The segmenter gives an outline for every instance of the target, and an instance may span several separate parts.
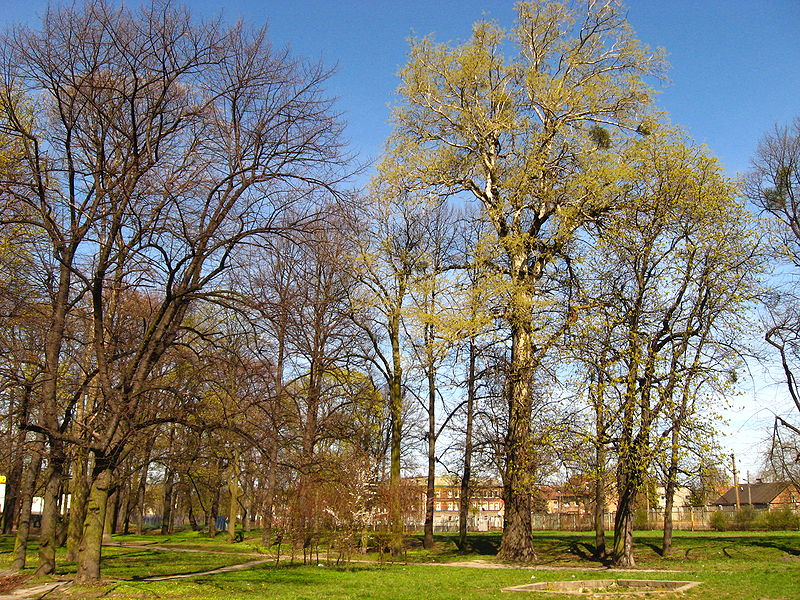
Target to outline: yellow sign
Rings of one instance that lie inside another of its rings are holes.
[[[2,475],[0,475],[0,484],[5,484],[6,482],[6,476]]]

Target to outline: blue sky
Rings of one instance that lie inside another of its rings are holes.
[[[628,0],[628,18],[639,39],[651,46],[665,48],[671,65],[670,82],[660,88],[659,105],[698,142],[705,143],[720,159],[729,176],[746,170],[760,137],[777,123],[786,123],[800,114],[800,0]],[[198,18],[222,13],[227,20],[242,20],[257,25],[267,22],[274,44],[291,46],[295,54],[338,67],[328,86],[348,122],[348,138],[362,159],[376,158],[390,129],[387,120],[397,82],[396,73],[405,61],[408,36],[434,34],[439,41],[464,40],[473,22],[485,16],[508,26],[514,21],[513,1],[439,0],[280,0],[187,0],[187,4]],[[742,470],[756,470],[759,458],[754,442],[772,419],[766,406],[781,406],[781,389],[756,383],[758,402],[752,391],[736,402],[745,408],[730,412],[732,437],[728,441],[741,458]],[[0,0],[0,28],[21,21],[34,25],[47,6],[47,0]]]
[[[639,39],[652,46],[666,48],[671,65],[670,82],[661,88],[658,105],[669,113],[673,122],[686,128],[697,141],[707,144],[722,162],[728,174],[744,171],[760,136],[776,123],[786,123],[800,113],[800,0],[628,0],[628,17]],[[466,39],[472,22],[485,16],[508,26],[514,21],[514,2],[491,0],[281,0],[188,0],[187,4],[198,17],[221,14],[228,20],[242,19],[251,24],[268,23],[272,39],[279,45],[289,44],[297,55],[321,60],[339,70],[328,84],[349,124],[348,135],[355,149],[365,158],[378,156],[389,130],[387,119],[397,82],[396,73],[405,61],[409,36],[433,33],[440,42]],[[48,4],[46,0],[0,0],[0,27],[22,20],[34,24]]]

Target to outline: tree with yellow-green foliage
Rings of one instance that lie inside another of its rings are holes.
[[[508,421],[505,452],[505,524],[500,556],[511,560],[532,559],[530,480],[532,410],[535,401],[532,380],[538,365],[562,331],[569,307],[563,306],[545,323],[534,317],[534,312],[549,300],[544,283],[582,227],[603,217],[618,202],[630,178],[624,158],[635,138],[651,129],[651,90],[644,80],[661,74],[665,66],[660,52],[651,52],[634,38],[619,2],[591,3],[582,11],[560,2],[520,2],[516,27],[507,31],[490,22],[477,22],[468,41],[458,44],[439,43],[430,38],[412,40],[408,63],[401,71],[400,102],[393,115],[394,130],[381,171],[401,188],[434,190],[444,196],[465,193],[476,201],[492,226],[484,243],[494,248],[491,270],[505,300],[501,315],[511,333],[511,356],[507,389]]]
[[[740,366],[747,311],[757,297],[763,258],[748,213],[737,199],[737,187],[722,175],[718,162],[671,131],[659,131],[649,137],[632,163],[636,173],[626,202],[606,217],[586,240],[590,248],[581,267],[581,294],[588,307],[578,315],[575,327],[591,340],[582,347],[582,359],[588,363],[592,377],[592,394],[604,398],[594,409],[604,411],[604,434],[613,451],[617,472],[617,501],[612,558],[617,566],[633,567],[633,510],[657,456],[663,452],[667,457],[666,495],[669,505],[675,487],[681,445],[699,411],[708,409],[708,400],[732,387],[731,372]],[[665,555],[671,546],[671,526],[666,523],[664,540]]]

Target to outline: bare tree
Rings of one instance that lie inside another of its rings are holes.
[[[800,385],[797,380],[800,366],[800,299],[797,294],[797,279],[800,272],[800,116],[790,125],[778,125],[761,140],[754,156],[746,188],[748,197],[763,213],[771,218],[775,225],[775,253],[782,266],[777,271],[773,287],[764,304],[766,327],[765,339],[777,355],[785,389],[796,410],[800,414]],[[784,462],[784,473],[797,473],[800,457],[796,452],[784,452],[784,447],[791,447],[800,434],[800,422],[777,415],[774,434],[775,462]]]
[[[311,190],[335,184],[341,162],[338,125],[322,87],[328,73],[320,67],[301,62],[270,46],[263,30],[251,31],[242,26],[224,27],[218,22],[193,23],[188,12],[158,1],[137,11],[93,0],[80,7],[48,10],[38,31],[19,27],[4,37],[0,68],[4,93],[2,108],[8,134],[19,139],[24,151],[15,159],[28,178],[3,182],[3,217],[43,231],[57,260],[50,301],[51,326],[46,342],[39,422],[30,426],[48,436],[48,479],[38,573],[54,570],[55,502],[63,474],[65,444],[81,442],[70,436],[65,425],[71,413],[60,402],[62,348],[67,321],[78,299],[88,297],[91,307],[91,347],[98,392],[89,447],[95,459],[76,579],[92,582],[100,575],[100,543],[113,471],[132,434],[171,418],[158,404],[148,406],[164,354],[190,332],[189,311],[198,301],[221,302],[229,296],[216,287],[238,246],[262,236],[290,234],[317,216]],[[127,323],[126,301],[134,297],[144,310],[136,312],[138,337],[125,347],[114,336]],[[27,99],[37,98],[33,110]]]

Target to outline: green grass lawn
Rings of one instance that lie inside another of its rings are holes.
[[[535,546],[539,556],[538,569],[482,569],[426,564],[480,559],[492,564],[499,540],[498,534],[476,534],[470,538],[471,547],[465,555],[456,551],[453,536],[438,536],[434,550],[422,550],[417,537],[411,537],[403,562],[389,562],[388,556],[353,554],[354,559],[371,561],[337,565],[322,558],[319,564],[302,565],[302,554],[290,565],[287,548],[282,550],[286,558],[276,568],[274,560],[245,570],[160,582],[142,581],[143,577],[201,572],[223,566],[251,561],[258,546],[257,534],[239,544],[227,545],[222,537],[212,540],[191,532],[167,536],[115,536],[113,540],[146,544],[139,548],[104,548],[103,574],[107,580],[93,587],[67,587],[47,596],[51,600],[77,600],[86,598],[139,599],[152,598],[198,600],[274,599],[278,600],[323,599],[347,600],[364,599],[421,600],[537,598],[525,593],[504,594],[500,588],[540,581],[623,578],[670,579],[704,582],[681,596],[688,599],[800,600],[800,532],[676,532],[674,555],[663,559],[659,554],[660,532],[636,532],[636,557],[641,573],[598,570],[601,565],[587,558],[594,538],[591,533],[535,532]],[[0,560],[8,563],[10,539],[0,538]],[[573,600],[582,596],[551,594],[539,597],[557,600]],[[60,576],[68,576],[75,568],[61,559]],[[152,544],[171,549],[162,551],[146,547]],[[182,552],[178,549],[206,550],[201,552]],[[676,598],[650,594],[648,598]]]

